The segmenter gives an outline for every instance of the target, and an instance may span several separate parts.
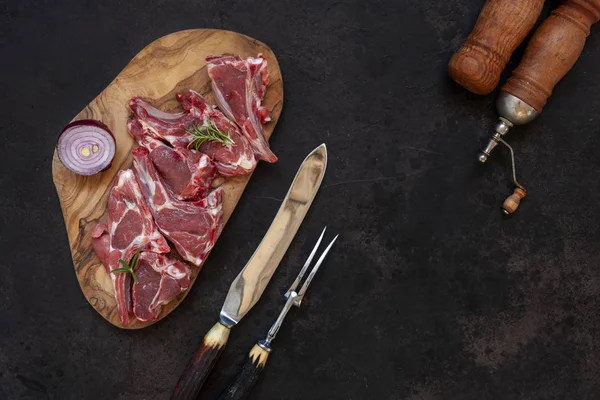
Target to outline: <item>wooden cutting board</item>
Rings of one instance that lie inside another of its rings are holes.
[[[198,91],[214,104],[205,59],[208,55],[236,54],[242,57],[255,56],[260,52],[267,60],[270,73],[270,81],[263,103],[272,113],[272,121],[265,125],[266,136],[270,137],[279,118],[283,104],[283,84],[276,56],[268,46],[247,36],[230,31],[195,29],[170,34],[155,41],[138,53],[116,78],[89,104],[72,120],[95,119],[107,124],[115,136],[117,145],[115,158],[110,169],[90,177],[79,176],[66,169],[59,160],[55,150],[52,167],[53,179],[58,193],[67,231],[76,275],[85,298],[107,321],[120,328],[137,329],[151,325],[155,321],[141,322],[135,319],[126,327],[122,326],[119,320],[111,279],[106,273],[91,246],[90,232],[97,223],[107,219],[106,209],[109,190],[118,171],[129,168],[132,163],[131,150],[136,146],[126,130],[126,122],[129,114],[128,101],[132,96],[142,96],[164,111],[181,111],[174,94],[191,89]],[[224,222],[229,219],[250,177],[250,175],[225,179],[224,184]],[[192,286],[162,309],[159,320],[165,317],[181,303],[192,287],[198,274],[197,268],[192,277]]]

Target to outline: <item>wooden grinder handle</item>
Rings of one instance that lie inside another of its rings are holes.
[[[528,45],[520,63],[501,90],[513,95],[541,112],[554,87],[572,67],[580,55],[592,25],[600,19],[600,0],[566,0],[544,21],[536,31]]]
[[[541,12],[545,0],[488,0],[484,6],[472,31],[465,41],[463,45],[451,58],[448,68],[450,76],[458,83],[470,91],[477,94],[489,94],[498,84],[501,74],[515,49],[522,42],[533,27]]]
[[[511,214],[515,212],[519,206],[522,199],[526,197],[526,191],[521,188],[515,188],[513,192],[510,196],[506,198],[503,204],[503,209],[506,215]]]

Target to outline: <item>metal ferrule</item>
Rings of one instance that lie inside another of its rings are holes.
[[[286,316],[293,305],[298,295],[294,290],[289,296],[286,301],[286,302],[277,319],[269,331],[266,338],[263,340],[258,342],[259,346],[266,350],[270,351],[270,345],[276,336]]]
[[[525,102],[509,93],[502,91],[496,100],[496,106],[499,116],[499,121],[495,127],[495,133],[484,150],[480,153],[478,158],[480,162],[485,163],[493,150],[498,144],[504,135],[515,125],[522,125],[527,123],[536,118],[538,113],[534,108]]]
[[[236,325],[238,321],[236,321],[228,315],[223,311],[221,311],[219,318],[219,322],[226,327],[230,328]]]
[[[257,345],[266,351],[270,353],[272,349],[271,349],[270,345],[270,341],[269,344],[266,340],[262,339],[264,340],[259,340],[257,343]]]
[[[492,152],[500,142],[500,140],[510,129],[514,125],[509,121],[503,117],[499,117],[499,121],[495,127],[495,133],[489,141],[487,145],[481,153],[480,153],[478,158],[480,162],[485,163]]]

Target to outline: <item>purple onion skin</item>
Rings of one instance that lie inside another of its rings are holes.
[[[58,141],[65,132],[71,128],[78,126],[95,126],[99,128],[108,133],[111,137],[114,143],[115,147],[115,155],[116,153],[116,141],[114,135],[108,126],[102,122],[97,120],[91,119],[85,119],[81,120],[73,121],[66,125],[58,136]],[[96,173],[107,171],[112,165],[112,158],[107,166],[103,169]],[[63,165],[68,169],[75,173],[79,173],[66,166],[63,161]],[[59,154],[59,160],[60,158],[60,152]],[[89,176],[88,174],[83,176]],[[94,175],[93,173],[89,175]],[[58,142],[57,147],[58,149]],[[113,156],[114,159],[114,153]]]
[[[108,126],[102,122],[98,120],[90,119],[81,119],[83,120],[78,120],[70,122],[61,132],[61,135],[66,130],[71,127],[83,125],[94,125],[99,127],[107,131],[114,139],[114,136]]]

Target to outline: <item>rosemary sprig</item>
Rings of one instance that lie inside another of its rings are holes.
[[[221,131],[211,120],[209,125],[193,125],[190,129],[186,128],[185,130],[194,138],[189,144],[187,148],[192,147],[198,152],[200,146],[207,141],[211,141],[216,143],[220,143],[224,146],[236,144],[230,136],[230,128],[229,124],[227,133]]]
[[[111,273],[131,273],[133,279],[136,284],[139,283],[138,278],[134,271],[137,266],[138,258],[141,252],[140,248],[134,255],[131,260],[129,264],[123,260],[119,258],[119,262],[123,267],[112,270]]]

